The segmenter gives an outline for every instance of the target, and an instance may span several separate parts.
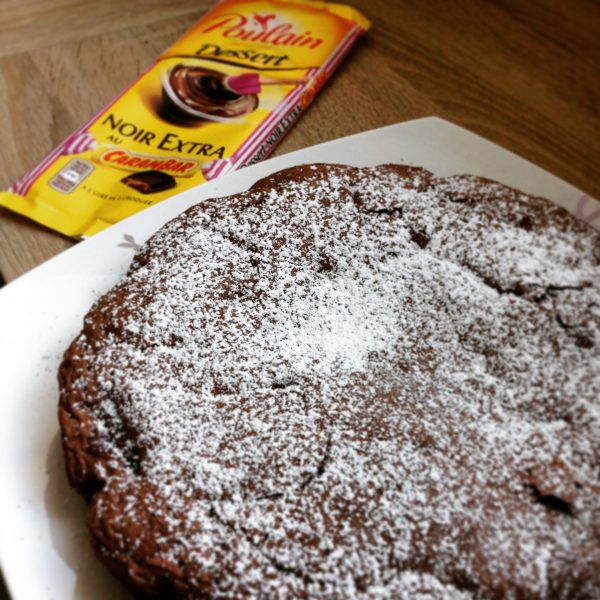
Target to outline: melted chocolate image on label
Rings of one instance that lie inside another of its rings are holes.
[[[248,94],[240,95],[227,88],[226,83],[227,74],[197,66],[190,66],[181,64],[174,67],[163,81],[163,116],[169,120],[189,122],[197,122],[205,120],[226,120],[240,117],[254,111],[258,105],[258,94]]]

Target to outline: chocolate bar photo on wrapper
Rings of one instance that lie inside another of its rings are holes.
[[[120,180],[121,182],[143,194],[149,194],[164,191],[172,188],[176,186],[175,178],[167,173],[156,170],[150,170],[129,175]]]

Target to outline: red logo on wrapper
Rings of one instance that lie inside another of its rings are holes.
[[[208,33],[219,29],[225,39],[238,39],[247,41],[267,43],[277,46],[294,46],[315,48],[323,43],[323,39],[313,37],[309,30],[302,33],[295,31],[292,23],[286,22],[270,25],[270,21],[276,18],[275,14],[261,16],[256,14],[251,18],[240,14],[227,14],[216,18],[203,32]]]

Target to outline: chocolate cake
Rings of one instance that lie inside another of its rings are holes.
[[[201,202],[159,230],[136,255],[127,276],[92,307],[60,366],[60,419],[69,481],[89,500],[89,526],[96,551],[109,568],[142,596],[169,598],[459,598],[591,598],[600,596],[600,234],[555,205],[493,181],[469,175],[437,178],[424,169],[393,164],[361,169],[338,165],[307,165],[285,170],[260,181],[243,194]]]

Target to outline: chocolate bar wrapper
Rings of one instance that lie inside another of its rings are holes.
[[[5,192],[0,192],[0,204],[62,233],[77,238],[90,236],[146,207],[185,190],[267,157],[290,127],[296,121],[369,24],[359,12],[345,5],[307,0],[225,0],[217,3],[199,22],[163,54],[141,76]],[[239,88],[239,82],[249,79],[260,89]]]

